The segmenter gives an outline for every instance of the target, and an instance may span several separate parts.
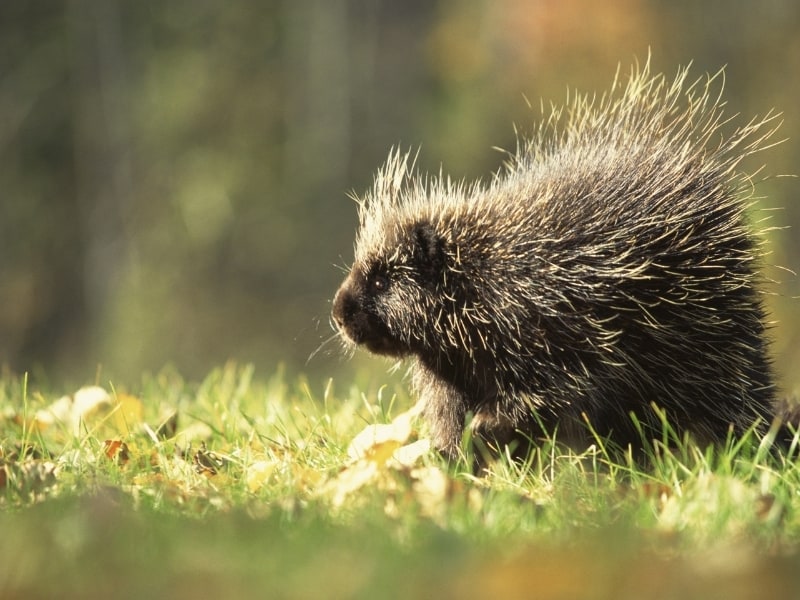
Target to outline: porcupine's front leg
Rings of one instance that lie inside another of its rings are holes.
[[[423,365],[418,364],[414,370],[413,385],[423,406],[423,414],[431,429],[432,443],[448,460],[455,460],[459,457],[461,441],[465,424],[467,402],[462,392],[435,373]]]

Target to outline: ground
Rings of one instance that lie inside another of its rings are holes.
[[[425,427],[402,388],[345,387],[335,381],[318,387],[278,372],[258,377],[251,366],[226,365],[195,385],[169,370],[143,380],[136,390],[125,391],[108,382],[61,394],[38,388],[27,377],[3,376],[0,390],[0,598],[284,597],[291,598],[516,598],[789,598],[800,586],[798,471],[795,448],[777,453],[753,434],[719,448],[700,448],[683,439],[652,446],[647,466],[607,454],[601,444],[581,456],[545,443],[523,465],[502,459],[475,474],[468,461],[448,465],[428,447]]]

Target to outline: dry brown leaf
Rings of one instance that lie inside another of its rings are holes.
[[[20,493],[37,495],[56,485],[59,471],[58,467],[54,462],[37,459],[25,459],[21,461],[9,461],[3,460],[0,464],[0,489],[8,488],[15,489]]]
[[[197,472],[209,477],[217,474],[228,462],[224,457],[217,453],[207,449],[204,442],[199,449],[194,454],[192,458],[193,463]]]
[[[130,450],[127,444],[120,440],[105,440],[103,444],[105,455],[110,459],[121,465],[129,462],[131,455]]]
[[[175,436],[178,428],[178,413],[174,412],[165,419],[162,422],[155,430],[155,434],[158,439],[164,440],[169,439]]]

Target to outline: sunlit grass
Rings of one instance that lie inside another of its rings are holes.
[[[4,377],[0,387],[0,597],[29,597],[228,597],[514,597],[570,598],[709,597],[727,590],[734,599],[761,588],[777,598],[800,584],[797,553],[800,474],[793,456],[773,451],[753,434],[720,447],[700,448],[688,441],[668,437],[650,448],[645,462],[607,449],[602,442],[581,455],[544,442],[522,463],[501,459],[476,476],[469,464],[449,465],[431,451],[416,455],[409,465],[392,460],[394,450],[426,436],[424,424],[417,421],[396,440],[368,445],[356,459],[349,445],[365,428],[394,421],[413,405],[402,389],[383,388],[366,395],[356,386],[290,380],[281,372],[259,376],[252,368],[227,365],[194,385],[170,370],[145,379],[136,389],[105,385],[107,399],[83,413],[63,412],[51,420],[61,394],[39,389],[26,378]]]

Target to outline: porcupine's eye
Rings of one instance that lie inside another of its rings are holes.
[[[368,296],[373,297],[379,296],[387,291],[391,285],[389,267],[384,263],[376,263],[366,272],[365,283],[366,292]]]
[[[389,277],[382,273],[376,273],[371,276],[369,280],[369,286],[372,293],[376,295],[381,294],[388,290],[389,286]]]

